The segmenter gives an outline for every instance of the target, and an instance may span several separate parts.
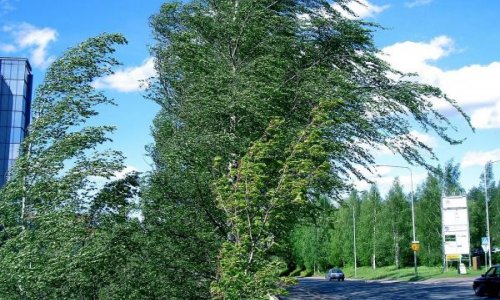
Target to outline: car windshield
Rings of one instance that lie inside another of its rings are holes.
[[[341,273],[343,272],[339,269],[332,269],[331,272],[334,273]]]
[[[495,276],[496,267],[494,267],[490,268],[486,273],[486,276]]]

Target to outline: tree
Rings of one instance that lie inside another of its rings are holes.
[[[469,210],[469,225],[470,233],[471,247],[477,248],[481,248],[481,237],[486,236],[486,223],[484,190],[484,186],[482,187],[474,187],[468,192],[467,197],[468,204]]]
[[[392,240],[385,243],[392,245],[392,248],[389,253],[391,253],[393,257],[392,263],[398,268],[402,267],[411,261],[411,253],[410,249],[411,241],[411,215],[409,202],[404,194],[398,179],[396,178],[387,196],[385,208],[385,223],[391,234],[390,239]]]
[[[421,250],[419,253],[419,259],[422,264],[429,266],[439,265],[442,261],[443,253],[442,247],[441,222],[441,204],[442,190],[439,178],[430,173],[427,176],[426,180],[418,190],[416,198],[415,209],[417,235],[420,241],[421,246]]]
[[[500,213],[500,201],[499,197],[500,185],[495,185],[492,163],[487,163],[485,169],[480,177],[480,186],[474,189],[474,193],[470,193],[473,198],[473,203],[474,207],[473,214],[471,218],[474,223],[479,229],[474,230],[474,243],[478,245],[481,237],[486,236],[486,216],[485,185],[487,190],[488,210],[489,214],[491,246],[494,247],[500,242],[500,234],[497,232],[500,227],[500,221],[498,221]],[[479,235],[480,231],[485,235]]]
[[[377,266],[377,259],[381,254],[381,241],[380,237],[383,233],[382,222],[382,199],[376,186],[372,185],[369,192],[363,194],[360,210],[359,225],[359,259],[362,265],[371,265],[374,270]]]
[[[454,164],[453,158],[446,163],[443,173],[442,177],[444,194],[447,196],[462,195],[465,191],[461,186],[459,181],[460,177],[460,164]]]
[[[44,81],[37,90],[33,105],[34,117],[9,182],[0,192],[0,223],[4,225],[2,233],[4,241],[0,249],[0,292],[1,298],[90,298],[98,292],[100,283],[97,274],[88,273],[90,267],[105,254],[101,253],[97,256],[89,256],[88,240],[94,235],[88,228],[85,212],[94,199],[95,187],[90,176],[109,178],[115,172],[123,168],[121,152],[113,151],[99,151],[96,147],[111,140],[107,135],[115,129],[110,126],[86,126],[86,121],[97,114],[95,107],[102,104],[110,104],[114,102],[92,87],[93,79],[113,73],[111,69],[119,63],[111,55],[114,51],[114,45],[127,43],[120,34],[105,34],[88,40],[68,50],[48,68]]]
[[[156,168],[150,179],[145,208],[145,221],[165,247],[156,254],[167,262],[162,270],[170,297],[260,298],[282,287],[275,268],[282,265],[277,253],[302,213],[323,194],[335,199],[349,189],[348,179],[352,176],[364,178],[358,167],[369,168],[374,160],[369,148],[385,145],[410,162],[432,168],[423,158],[424,153],[432,153],[432,149],[412,136],[409,116],[424,128],[433,130],[450,144],[460,143],[448,134],[449,121],[433,107],[429,99],[440,98],[459,108],[436,88],[420,84],[393,70],[380,58],[372,40],[373,24],[344,17],[329,3],[318,1],[200,1],[165,4],[151,22],[157,42],[153,49],[159,76],[151,85],[150,97],[162,107],[152,128],[156,144],[150,149]],[[338,4],[345,8],[348,1],[338,0]]]
[[[331,252],[329,248],[331,234],[336,211],[328,198],[322,197],[319,201],[315,203],[315,209],[310,210],[310,215],[306,217],[295,227],[291,233],[291,239],[290,246],[292,250],[292,263],[290,264],[298,269],[305,269],[306,273],[313,272],[324,271],[331,266],[329,259]]]
[[[494,187],[489,195],[490,203],[490,211],[489,211],[491,223],[490,225],[491,243],[492,247],[498,247],[500,244],[500,181]],[[500,259],[500,253],[496,252],[493,256],[493,260],[498,262]]]

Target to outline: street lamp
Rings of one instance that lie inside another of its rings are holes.
[[[410,195],[411,201],[411,209],[412,223],[413,243],[417,242],[416,241],[415,220],[414,208],[413,189],[413,178],[411,169],[409,167],[396,165],[374,165],[376,166],[385,167],[400,168],[407,169],[410,173],[411,191]],[[417,257],[417,253],[416,249],[413,250],[414,258],[414,268],[415,276],[418,276]]]
[[[353,214],[353,236],[354,258],[354,276],[356,279],[357,275],[357,263],[356,244],[356,235],[355,216],[355,204],[357,203],[354,203],[352,208]]]
[[[351,203],[353,204],[347,204],[348,207],[352,209],[353,225],[353,247],[354,265],[354,278],[358,277],[357,276],[357,262],[356,243],[356,224],[355,209],[356,203]]]
[[[484,179],[485,199],[486,220],[486,233],[488,241],[488,247],[489,263],[489,267],[493,266],[492,265],[491,244],[490,232],[489,215],[489,204],[487,192],[487,179],[486,175],[487,165],[489,164],[493,165],[492,164],[500,161],[500,160],[494,160],[496,161],[491,161],[486,163],[484,167],[484,174],[483,172]]]

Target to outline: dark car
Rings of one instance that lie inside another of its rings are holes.
[[[483,249],[481,248],[475,248],[473,249],[472,249],[471,253],[473,257],[475,256],[484,257],[485,253]]]
[[[330,281],[333,279],[337,279],[337,281],[344,281],[345,276],[341,269],[337,268],[333,268],[329,270],[328,271],[325,277],[325,278]]]
[[[500,293],[500,265],[492,267],[484,274],[479,278],[475,279],[473,283],[473,287],[474,291],[477,296],[483,296],[487,294],[491,296],[500,296],[499,291]]]

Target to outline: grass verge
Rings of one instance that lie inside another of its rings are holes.
[[[398,269],[393,266],[387,267],[380,267],[374,270],[370,267],[358,267],[356,271],[356,276],[354,276],[354,268],[350,267],[342,268],[347,278],[351,278],[371,280],[387,280],[410,281],[419,281],[437,278],[461,278],[478,277],[486,271],[486,267],[476,271],[467,269],[467,274],[459,274],[455,268],[451,268],[447,271],[445,273],[441,267],[432,267],[422,266],[418,267],[418,277],[415,277],[414,268],[402,268]],[[318,276],[324,276],[324,274],[315,274]]]

